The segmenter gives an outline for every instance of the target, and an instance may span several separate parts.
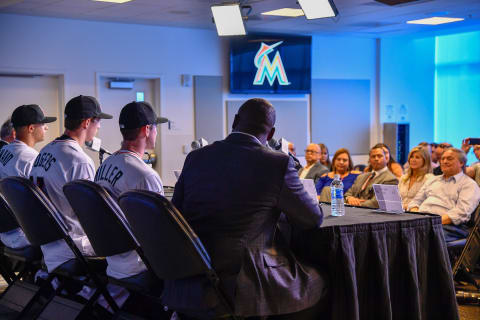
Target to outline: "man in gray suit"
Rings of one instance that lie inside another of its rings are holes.
[[[321,153],[320,146],[317,144],[313,143],[308,145],[305,151],[305,158],[307,165],[299,170],[299,177],[302,179],[313,179],[315,184],[316,184],[318,180],[321,176],[329,171],[329,169],[320,163],[320,151]]]
[[[275,110],[269,102],[263,99],[250,99],[241,106],[233,122],[233,132],[225,139],[191,152],[186,158],[182,172],[176,185],[172,201],[184,216],[205,246],[220,277],[228,298],[233,303],[235,315],[242,317],[264,317],[274,315],[288,315],[290,319],[318,319],[326,294],[325,280],[316,268],[298,261],[276,228],[282,211],[290,223],[301,229],[314,229],[319,227],[323,219],[323,214],[317,202],[308,195],[299,179],[290,157],[280,152],[272,151],[265,146],[267,140],[274,136]],[[181,313],[203,319],[220,318],[222,314],[217,300],[203,276],[166,282],[162,301]]]
[[[398,185],[398,180],[389,170],[387,166],[387,162],[383,148],[372,148],[370,151],[370,163],[373,171],[362,174],[356,178],[355,182],[351,188],[345,193],[345,199],[347,204],[359,206],[378,208],[378,205],[373,188],[373,184],[383,184]]]

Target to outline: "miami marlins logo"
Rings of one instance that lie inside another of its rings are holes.
[[[257,71],[254,80],[253,85],[263,85],[266,77],[271,87],[277,78],[279,85],[289,85],[291,84],[288,80],[279,52],[277,51],[274,57],[272,63],[268,56],[273,50],[276,47],[283,43],[282,41],[269,45],[262,42],[260,48],[256,54],[254,59],[254,63],[257,68]]]

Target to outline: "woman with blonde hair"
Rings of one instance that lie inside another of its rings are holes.
[[[339,174],[344,186],[344,193],[352,186],[357,176],[362,173],[358,171],[353,171],[353,163],[348,149],[342,148],[335,152],[334,156],[332,160],[332,171],[321,176],[316,185],[317,192],[319,196],[319,201],[330,202],[331,200],[330,187],[329,187],[334,178],[335,174]]]
[[[431,159],[428,150],[418,145],[411,150],[408,156],[408,162],[409,166],[404,175],[399,180],[399,189],[402,200],[402,206],[406,209],[417,193],[426,181],[432,177]]]

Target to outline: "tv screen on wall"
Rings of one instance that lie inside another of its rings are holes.
[[[235,93],[310,93],[311,87],[311,37],[307,36],[273,35],[250,35],[245,37],[233,39],[230,43],[230,92]]]

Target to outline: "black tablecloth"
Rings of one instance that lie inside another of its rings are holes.
[[[450,264],[444,239],[440,216],[430,216],[415,214],[403,214],[399,215],[377,213],[370,209],[347,207],[345,217],[326,217],[320,229],[309,232],[294,230],[292,239],[294,250],[299,257],[321,266],[326,266],[329,275],[332,311],[332,319],[352,320],[361,319],[406,319],[410,320],[421,319],[459,319]],[[327,205],[322,205],[324,212],[329,213],[331,208]]]

